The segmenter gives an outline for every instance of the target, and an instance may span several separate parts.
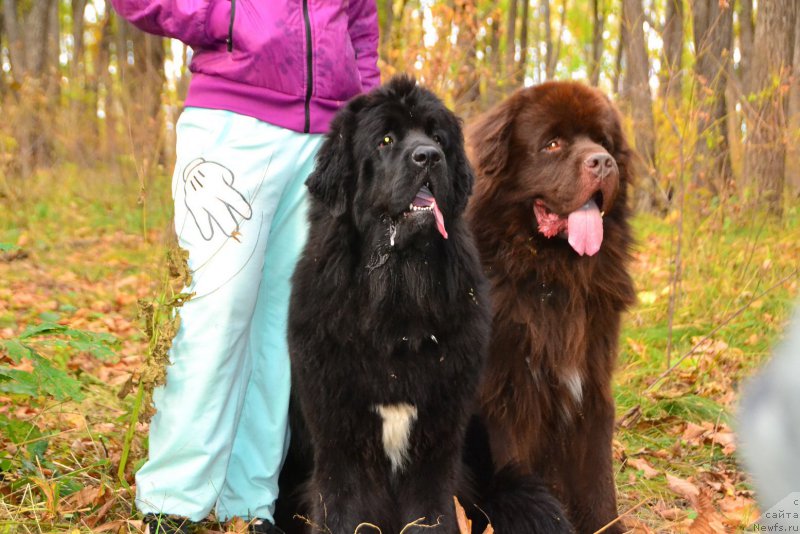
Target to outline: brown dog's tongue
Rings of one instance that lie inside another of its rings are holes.
[[[438,230],[445,240],[449,237],[446,230],[442,213],[438,206],[436,201],[428,187],[423,185],[417,194],[414,200],[414,205],[429,206],[432,208]]]
[[[599,251],[603,238],[603,221],[598,207],[594,200],[589,200],[586,204],[574,212],[570,213],[568,217],[568,242],[579,255],[587,255],[591,256],[595,254]]]

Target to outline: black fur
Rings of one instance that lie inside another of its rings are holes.
[[[434,532],[456,533],[453,498],[467,487],[462,456],[464,439],[487,349],[490,319],[486,284],[470,232],[462,218],[473,181],[458,120],[433,94],[402,76],[376,90],[353,100],[336,116],[307,183],[311,196],[309,238],[294,275],[289,320],[289,339],[293,378],[293,445],[282,479],[279,524],[288,531],[297,531],[298,522],[286,519],[294,512],[292,485],[309,476],[302,491],[306,508],[300,507],[313,527],[336,534],[352,534],[361,522],[377,525],[383,534],[396,534],[413,521],[441,525]],[[382,418],[377,406],[411,405],[417,411],[408,439],[407,458],[394,470],[383,444]],[[409,206],[423,184],[428,184],[442,213],[448,237],[439,232],[432,213],[408,212]],[[421,147],[431,156],[428,163],[415,162],[413,155]],[[521,528],[501,530],[506,534],[533,532],[523,520]],[[412,526],[404,532],[429,532]]]

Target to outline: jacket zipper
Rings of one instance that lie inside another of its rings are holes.
[[[233,35],[235,12],[235,7],[236,3],[235,0],[231,0],[230,22],[229,23],[227,45],[227,51],[232,53],[234,44],[233,39]]]
[[[303,11],[306,33],[306,46],[307,54],[306,58],[307,78],[307,84],[304,107],[305,114],[304,133],[309,133],[310,129],[310,101],[312,94],[313,81],[312,64],[312,50],[311,52],[312,43],[311,26],[309,14],[308,0],[303,0]]]

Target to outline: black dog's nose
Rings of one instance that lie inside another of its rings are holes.
[[[413,149],[411,156],[412,161],[417,165],[421,167],[432,166],[438,163],[442,158],[442,153],[438,147],[430,145],[422,145]]]
[[[616,163],[613,157],[606,153],[596,153],[591,155],[584,160],[584,166],[592,173],[596,176],[601,179],[608,175],[616,167]]]

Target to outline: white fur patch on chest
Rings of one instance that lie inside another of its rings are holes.
[[[577,370],[573,370],[562,376],[562,381],[569,391],[577,405],[582,404],[583,388],[582,378],[580,374]]]
[[[390,405],[375,405],[374,410],[382,419],[382,439],[384,450],[391,463],[393,473],[401,470],[407,460],[408,455],[409,439],[414,421],[417,419],[417,407],[406,403],[401,403]]]

